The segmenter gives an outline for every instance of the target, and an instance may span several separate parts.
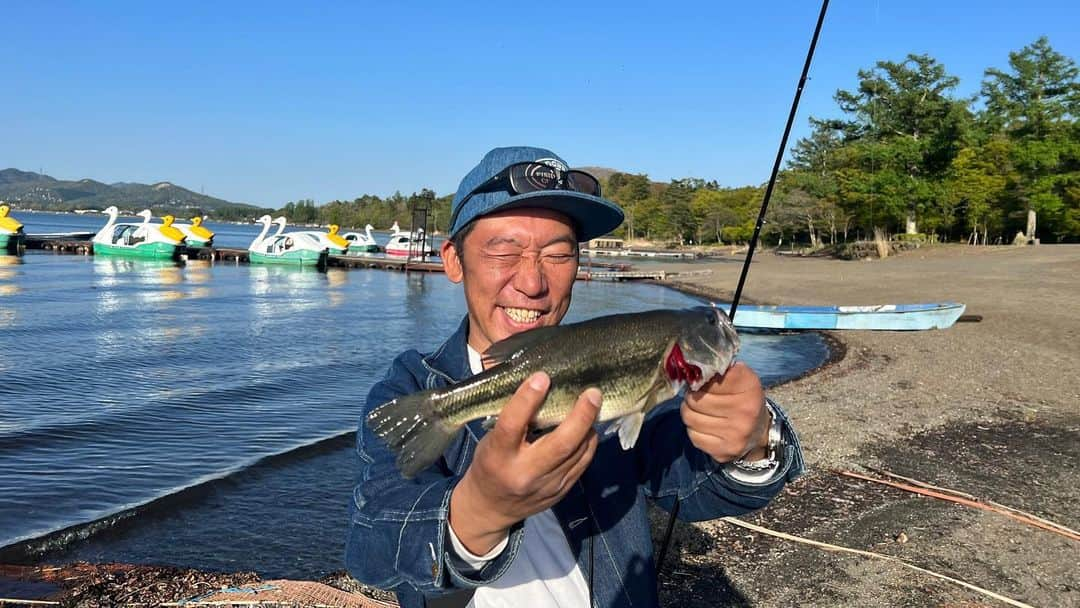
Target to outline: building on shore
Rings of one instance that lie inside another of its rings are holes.
[[[592,250],[601,249],[613,249],[620,250],[624,248],[624,240],[615,238],[605,237],[601,237],[588,240],[588,248]]]

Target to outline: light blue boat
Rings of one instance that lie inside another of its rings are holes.
[[[943,329],[952,326],[965,311],[965,304],[946,302],[944,303],[896,304],[865,306],[768,306],[740,305],[736,311],[734,325],[738,328],[759,329],[814,330],[913,330]]]

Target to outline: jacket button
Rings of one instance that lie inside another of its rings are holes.
[[[437,562],[433,561],[431,565],[431,571],[433,580],[437,578],[438,572],[438,566]]]

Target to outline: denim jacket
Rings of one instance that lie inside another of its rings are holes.
[[[752,486],[731,478],[717,462],[691,444],[680,416],[678,397],[656,408],[647,419],[634,448],[623,451],[616,435],[602,436],[592,463],[573,489],[553,508],[583,575],[591,582],[593,607],[645,607],[659,604],[646,499],[651,499],[667,511],[680,500],[679,519],[696,522],[745,513],[763,507],[786,483],[802,473],[803,459],[797,438],[782,411],[776,408],[782,419],[786,446],[781,469],[764,485]],[[450,495],[469,465],[479,438],[485,433],[478,422],[470,423],[456,438],[441,460],[409,481],[400,476],[388,447],[371,433],[362,419],[356,436],[361,475],[352,495],[346,553],[346,568],[361,582],[395,592],[403,608],[424,607],[424,600],[482,586],[500,578],[514,559],[523,538],[523,524],[512,527],[507,548],[478,571],[469,571],[454,553],[447,532]],[[402,353],[392,363],[385,377],[370,390],[362,414],[398,396],[444,386],[471,377],[466,348],[468,321],[466,317],[457,331],[435,351],[427,356],[413,350]]]

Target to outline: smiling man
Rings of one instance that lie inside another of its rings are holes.
[[[543,401],[551,380],[542,372],[529,377],[505,404],[492,431],[470,422],[436,463],[409,480],[402,477],[387,446],[362,422],[357,434],[362,477],[353,494],[346,560],[351,573],[362,582],[395,591],[403,607],[438,606],[655,606],[658,600],[646,500],[652,500],[668,511],[680,502],[679,518],[692,522],[739,514],[762,507],[803,468],[798,441],[782,411],[766,399],[757,375],[739,362],[701,388],[657,407],[646,421],[634,448],[624,451],[615,436],[599,437],[593,427],[604,397],[595,387],[582,392],[565,422],[534,441],[528,425]],[[569,308],[578,266],[578,244],[616,229],[624,217],[618,206],[602,198],[597,179],[574,169],[549,150],[527,147],[493,149],[462,181],[455,196],[448,239],[441,251],[448,278],[463,285],[468,311],[458,330],[431,354],[407,351],[395,359],[386,375],[369,393],[361,419],[377,406],[398,397],[459,382],[483,370],[482,353],[502,339],[533,328],[559,325]]]

